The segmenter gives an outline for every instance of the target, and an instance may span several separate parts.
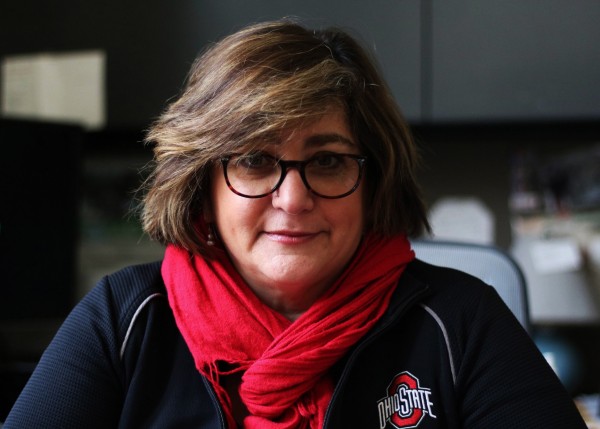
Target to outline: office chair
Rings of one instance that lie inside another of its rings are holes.
[[[434,265],[443,266],[458,269],[479,278],[496,289],[498,293],[525,329],[529,332],[529,317],[525,278],[517,263],[505,252],[493,246],[458,242],[430,240],[412,240],[411,244],[417,258]]]

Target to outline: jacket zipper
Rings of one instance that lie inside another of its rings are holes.
[[[405,313],[407,309],[412,307],[414,303],[418,302],[421,297],[426,295],[427,288],[415,293],[411,296],[393,312],[395,317],[390,317],[390,320],[381,326],[374,332],[358,344],[349,357],[336,386],[333,393],[324,418],[323,429],[327,429],[332,407],[340,393],[341,388],[345,383],[351,368],[358,355],[369,345],[389,329],[389,328],[397,323],[399,318]]]
[[[214,391],[213,387],[204,375],[202,375],[202,379],[208,391],[214,406],[217,411],[219,417],[220,425],[220,429],[226,429],[226,424],[221,405],[218,400]]]

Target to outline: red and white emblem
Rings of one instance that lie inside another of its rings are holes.
[[[419,380],[409,372],[405,371],[395,376],[388,387],[386,397],[378,401],[377,405],[379,414],[379,419],[380,429],[384,429],[389,422],[392,426],[391,427],[399,429],[416,428],[427,415],[432,418],[437,418],[433,411],[433,404],[431,400],[431,390],[420,386]]]

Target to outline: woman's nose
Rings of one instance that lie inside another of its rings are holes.
[[[292,214],[299,214],[305,211],[310,211],[314,206],[314,194],[306,187],[298,170],[294,168],[288,170],[284,180],[276,191],[272,195],[273,206],[286,212]]]

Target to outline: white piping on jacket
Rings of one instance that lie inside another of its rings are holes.
[[[436,322],[440,328],[442,332],[446,345],[447,350],[449,357],[450,368],[453,381],[453,384],[456,385],[457,380],[456,375],[456,371],[453,358],[453,354],[448,335],[445,325],[441,319],[433,309],[424,304],[420,304],[423,309],[432,316],[432,317]]]
[[[135,323],[139,315],[146,305],[153,299],[159,297],[164,297],[164,295],[160,293],[154,293],[146,298],[138,307],[132,317],[125,336],[122,345],[121,345],[119,357],[122,359],[130,336],[133,329]]]

